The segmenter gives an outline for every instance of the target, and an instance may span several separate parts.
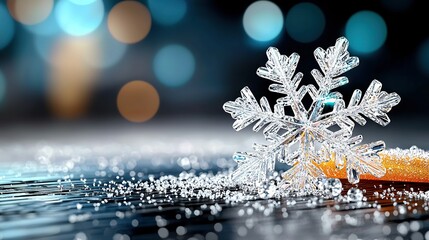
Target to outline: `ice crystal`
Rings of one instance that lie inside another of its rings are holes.
[[[381,91],[382,84],[378,80],[373,80],[364,95],[360,90],[355,90],[347,107],[341,94],[332,90],[348,83],[348,78],[341,75],[359,65],[359,58],[349,56],[347,39],[342,37],[337,40],[335,45],[325,50],[318,48],[314,51],[314,56],[321,70],[314,69],[310,72],[318,85],[300,85],[303,74],[299,72],[295,74],[299,58],[298,53],[293,53],[289,56],[281,55],[277,49],[273,47],[268,48],[267,53],[268,60],[265,67],[257,68],[257,75],[274,82],[269,87],[269,91],[285,95],[277,99],[272,110],[266,97],[262,97],[259,104],[248,87],[244,87],[241,91],[241,96],[234,101],[226,102],[222,108],[236,120],[232,127],[237,131],[241,130],[252,124],[255,132],[262,130],[268,144],[264,145],[254,143],[253,152],[237,152],[233,158],[238,163],[238,167],[232,174],[232,178],[235,182],[259,184],[267,180],[268,176],[274,169],[276,161],[293,166],[283,174],[284,184],[290,191],[303,191],[309,193],[317,190],[317,179],[324,178],[324,174],[317,164],[326,161],[334,161],[338,169],[346,168],[349,183],[359,183],[360,174],[369,173],[377,177],[382,177],[386,171],[378,154],[386,147],[383,141],[360,145],[363,139],[361,135],[351,136],[356,121],[359,125],[366,125],[364,116],[383,126],[387,125],[391,121],[387,115],[391,108],[401,102],[398,94]],[[312,103],[308,109],[303,105],[302,98],[307,94],[311,95]],[[285,115],[285,107],[291,107],[294,116]]]

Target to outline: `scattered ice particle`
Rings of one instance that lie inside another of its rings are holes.
[[[117,226],[117,221],[115,220],[111,220],[110,222],[110,226],[113,227]]]
[[[167,220],[158,215],[155,217],[155,218],[157,226],[159,227],[163,227],[167,226]]]
[[[283,229],[281,225],[278,224],[274,226],[273,229],[274,234],[279,235],[283,232]]]
[[[335,197],[341,194],[342,190],[342,184],[340,180],[336,178],[328,178],[330,179],[326,179],[322,180],[323,186],[323,194],[327,197]]]
[[[415,145],[414,145],[410,147],[410,151],[417,151],[420,149]]]
[[[391,228],[389,226],[385,225],[384,227],[383,225],[382,231],[384,235],[389,235],[391,232]]]
[[[169,231],[165,228],[160,228],[158,231],[158,235],[162,238],[167,238],[169,235]]]
[[[178,226],[176,229],[176,233],[180,236],[185,235],[187,233],[187,229],[186,228],[182,226]]]
[[[400,215],[405,214],[406,214],[407,210],[405,206],[403,205],[398,205],[398,210],[399,214],[402,214]]]
[[[214,224],[214,230],[217,232],[221,232],[223,229],[223,227],[221,223],[218,223]]]
[[[429,240],[429,229],[425,234],[425,240]]]
[[[347,193],[347,200],[350,202],[361,202],[363,198],[363,194],[361,190],[357,188],[350,188]]]
[[[187,170],[191,169],[191,163],[189,159],[190,158],[184,157],[183,158],[179,158],[177,161],[177,164],[185,170]]]
[[[412,221],[410,224],[410,230],[414,232],[415,232],[419,231],[420,227],[420,223],[417,221]]]
[[[408,222],[402,222],[404,223],[399,223],[397,226],[397,230],[401,235],[405,235],[407,234],[409,230],[409,226]]]
[[[155,180],[155,175],[151,174],[150,175],[149,173],[148,178],[150,182],[154,182]]]
[[[117,233],[117,235],[116,233],[113,237],[113,240],[130,240],[130,237],[128,235],[124,234]]]
[[[208,240],[218,240],[218,237],[216,233],[212,232],[208,232],[205,236],[205,239]]]
[[[348,240],[358,240],[358,236],[355,234],[353,233],[348,236]]]
[[[84,213],[86,214],[81,214],[75,215],[77,214],[71,214],[68,218],[69,222],[72,223],[81,222],[89,220],[91,218],[91,214],[89,213]]]
[[[415,232],[411,234],[411,240],[424,240],[424,237],[422,233],[418,232]]]
[[[254,227],[254,219],[252,218],[248,218],[245,220],[245,224],[248,229],[250,229]]]
[[[237,215],[240,217],[244,215],[244,209],[240,209],[239,211],[238,209]]]
[[[125,213],[124,213],[120,211],[116,211],[115,215],[117,215],[115,216],[121,219],[123,219],[125,217]]]
[[[240,226],[237,230],[237,234],[241,237],[245,237],[247,234],[247,228],[243,226]]]
[[[134,227],[138,227],[139,223],[140,222],[136,219],[133,219],[131,223],[132,226]]]
[[[382,224],[383,223],[385,218],[384,215],[385,214],[381,214],[378,210],[374,212],[373,217],[374,215],[373,220],[373,222],[378,224]]]
[[[86,234],[82,232],[79,232],[75,235],[74,240],[87,240],[87,238]]]
[[[79,203],[76,204],[76,209],[79,210],[81,210],[83,206],[83,205]]]

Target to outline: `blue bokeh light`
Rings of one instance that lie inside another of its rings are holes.
[[[183,0],[148,0],[148,6],[150,10],[152,16],[155,21],[160,24],[165,25],[171,25],[175,24],[181,20],[185,16],[187,9],[187,3]]]
[[[6,80],[2,72],[0,70],[0,103],[2,103],[4,99],[6,91]]]
[[[286,29],[291,38],[292,38],[296,41],[304,43],[312,42],[321,36],[325,27],[325,17],[322,11],[319,7],[314,4],[310,3],[299,3],[291,8],[288,13],[286,17],[285,24]]]
[[[384,43],[387,37],[387,27],[385,22],[383,18],[378,14],[374,12],[370,11],[360,11],[351,16],[346,25],[345,34],[349,41],[351,50],[361,53],[371,53],[379,49]]]
[[[100,53],[99,58],[94,59],[91,54],[87,59],[88,64],[96,68],[102,69],[111,67],[118,63],[122,58],[125,54],[127,49],[127,45],[117,41],[110,34],[107,29],[104,29],[99,33],[97,45],[99,49]]]
[[[165,85],[171,87],[177,87],[183,85],[190,80],[194,73],[195,69],[195,60],[193,55],[188,49],[183,46],[179,45],[168,45],[159,50],[155,56],[153,65],[155,74],[158,79]]]
[[[48,63],[52,63],[52,55],[56,44],[58,40],[55,36],[50,36],[36,35],[34,38],[34,45],[37,53],[42,59]]]
[[[246,10],[243,17],[243,25],[244,29],[248,36],[257,41],[265,42],[270,41],[277,37],[282,31],[284,22],[283,15],[279,7],[275,4],[271,2],[267,1],[258,1],[251,4]]]
[[[2,49],[8,45],[11,41],[14,35],[15,31],[14,21],[12,19],[8,11],[5,6],[1,3],[0,4],[0,49]]]
[[[50,36],[58,33],[61,31],[55,18],[54,14],[50,14],[46,19],[39,23],[34,25],[23,25],[25,29],[32,33],[37,35]]]
[[[104,8],[103,1],[97,0],[85,5],[80,4],[76,4],[69,0],[58,1],[55,10],[55,16],[61,29],[68,34],[75,36],[81,36],[86,35],[92,32],[97,29],[100,25],[103,19],[104,13]]]
[[[418,59],[418,65],[421,71],[428,76],[429,76],[429,39],[422,43],[422,44],[419,49],[419,51],[417,55]]]
[[[82,5],[87,5],[95,2],[96,1],[98,0],[69,0],[75,4]]]

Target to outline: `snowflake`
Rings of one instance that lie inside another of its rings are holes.
[[[335,46],[329,47],[326,51],[321,48],[315,50],[314,55],[321,70],[313,69],[311,73],[317,84],[318,88],[311,84],[299,87],[303,74],[295,72],[299,59],[299,54],[293,53],[289,56],[281,55],[277,49],[273,47],[268,48],[267,53],[268,60],[265,67],[260,67],[257,71],[257,75],[275,82],[269,86],[269,91],[285,95],[277,99],[272,111],[266,97],[262,97],[259,104],[248,87],[244,87],[241,91],[241,96],[234,101],[226,102],[222,108],[236,120],[232,126],[237,132],[252,124],[255,132],[263,129],[264,138],[269,142],[265,145],[254,144],[252,152],[236,152],[233,158],[238,164],[238,168],[232,173],[232,179],[239,183],[252,183],[256,184],[264,182],[274,169],[276,161],[293,166],[283,174],[283,184],[288,190],[312,192],[317,189],[318,179],[325,177],[324,172],[316,165],[322,162],[334,161],[337,169],[346,169],[349,182],[355,184],[359,182],[360,174],[369,173],[377,177],[382,177],[386,172],[378,153],[386,148],[383,141],[360,145],[363,139],[361,135],[352,136],[352,132],[356,122],[361,125],[367,124],[364,116],[383,126],[387,125],[391,121],[387,115],[391,108],[401,102],[398,94],[381,91],[382,84],[374,79],[363,96],[361,90],[355,90],[347,107],[341,94],[332,90],[348,83],[348,78],[341,75],[359,65],[359,58],[349,56],[347,39],[343,37],[336,40]],[[306,94],[310,95],[312,103],[308,110],[301,101]],[[285,115],[285,107],[291,107],[294,116]]]

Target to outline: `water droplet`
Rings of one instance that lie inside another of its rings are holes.
[[[237,154],[239,153],[235,154],[234,153],[233,160],[236,161],[243,161],[247,159],[245,155],[241,154]]]
[[[347,193],[347,197],[348,201],[353,202],[361,202],[363,198],[363,194],[361,190],[356,188],[350,188]]]
[[[351,184],[355,184],[359,183],[360,179],[359,173],[356,169],[352,168],[347,168],[348,176],[348,180]]]
[[[329,178],[331,179],[326,179],[323,183],[323,194],[328,197],[335,197],[341,194],[342,188],[342,184],[340,180],[335,178]]]

